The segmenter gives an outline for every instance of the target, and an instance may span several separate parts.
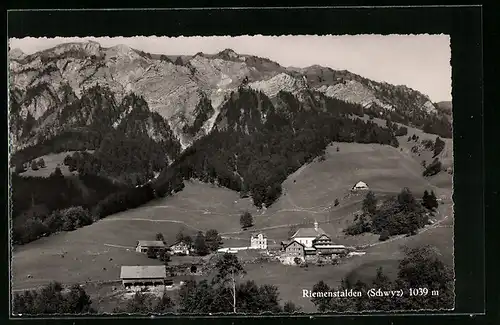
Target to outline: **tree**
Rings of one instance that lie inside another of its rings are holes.
[[[438,204],[437,198],[434,192],[435,191],[431,191],[431,192],[428,199],[428,208],[432,210],[433,209],[437,209],[439,205]]]
[[[301,310],[301,308],[300,307],[295,305],[292,301],[288,301],[284,303],[283,311],[286,313],[291,313],[300,312]]]
[[[445,309],[453,307],[454,295],[454,278],[452,269],[440,260],[435,249],[428,245],[411,249],[409,248],[404,248],[405,257],[400,261],[399,268],[398,277],[396,281],[396,285],[405,290],[412,288],[426,288],[429,290],[438,290],[439,295],[427,295],[423,297],[407,296],[399,302],[399,310]]]
[[[64,159],[63,162],[64,165],[69,166],[72,162],[74,160],[72,156],[68,154]]]
[[[363,201],[363,205],[362,209],[364,213],[371,215],[375,214],[376,213],[377,205],[377,200],[374,193],[375,192],[369,191],[366,195],[365,199]]]
[[[34,160],[32,161],[31,162],[30,166],[33,171],[35,171],[39,169],[37,162]]]
[[[157,233],[155,237],[156,241],[160,241],[164,243],[165,243],[165,239],[162,233]]]
[[[400,206],[404,212],[416,211],[417,203],[413,195],[410,190],[410,189],[405,187],[402,190],[398,195],[397,199]]]
[[[184,64],[182,58],[179,56],[178,56],[175,61],[175,64],[181,66]]]
[[[233,312],[236,313],[236,278],[240,276],[245,276],[246,272],[240,263],[236,255],[228,253],[224,253],[217,261],[215,266],[217,273],[214,279],[215,282],[222,286],[230,285],[232,293],[233,300],[232,304],[233,308]]]
[[[204,256],[208,254],[209,250],[206,244],[205,237],[201,231],[200,230],[195,238],[194,244],[194,248],[197,255],[202,256]]]
[[[37,162],[39,168],[45,168],[46,166],[45,162],[43,158],[40,158]]]
[[[205,232],[205,240],[209,250],[213,252],[218,250],[221,247],[222,243],[222,239],[217,230],[213,229],[211,229]]]
[[[23,163],[17,163],[15,166],[15,173],[18,174],[22,173],[26,171],[26,169]]]
[[[339,204],[339,200],[337,199],[335,199],[334,206],[338,206]]]
[[[17,314],[29,314],[33,315],[54,314],[76,314],[92,313],[96,312],[91,307],[92,302],[88,294],[78,285],[73,285],[68,292],[63,292],[63,288],[61,284],[57,282],[53,282],[48,285],[38,290],[27,290],[22,293],[15,293],[13,301],[13,312]]]
[[[436,137],[434,145],[433,156],[434,157],[435,157],[440,154],[443,150],[445,146],[445,142],[438,137]]]
[[[50,174],[50,177],[64,177],[60,168],[58,167],[56,167],[53,173]]]
[[[160,60],[163,61],[167,62],[170,61],[167,56],[162,54],[161,56],[160,54]]]
[[[311,302],[315,305],[319,312],[324,312],[328,310],[329,308],[331,298],[320,294],[317,294],[315,297],[311,298]],[[322,280],[321,280],[313,286],[312,291],[312,292],[321,293],[325,293],[330,291],[330,287]]]
[[[183,242],[187,245],[190,246],[193,244],[193,240],[192,240],[191,236],[185,234],[183,229],[182,229],[177,233],[176,238],[176,242]]]
[[[435,158],[432,163],[427,166],[423,173],[423,176],[432,176],[438,174],[442,169],[442,164],[439,160],[438,158]]]
[[[385,240],[389,239],[389,237],[390,235],[388,230],[384,229],[381,233],[379,239],[379,241],[387,241]]]
[[[157,258],[157,253],[154,248],[150,247],[148,247],[147,250],[146,254],[148,258]]]
[[[250,227],[253,225],[253,218],[250,212],[246,211],[240,217],[240,223],[243,229]]]

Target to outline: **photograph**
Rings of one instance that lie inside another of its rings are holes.
[[[411,34],[290,35],[138,36],[8,37],[8,93],[10,268],[11,316],[64,315],[295,315],[388,312],[454,311],[455,307],[452,74],[450,34]]]

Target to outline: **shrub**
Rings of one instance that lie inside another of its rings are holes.
[[[387,230],[383,230],[380,235],[379,240],[381,241],[385,241],[389,239],[389,232]]]

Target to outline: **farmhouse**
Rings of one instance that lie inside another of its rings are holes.
[[[359,182],[355,184],[352,188],[352,191],[363,190],[368,190],[369,188],[366,183],[365,183],[361,181],[359,181]]]
[[[250,247],[252,249],[263,249],[263,250],[267,249],[267,237],[265,234],[261,233],[255,233],[257,234],[252,234],[250,241],[251,242]]]
[[[122,266],[121,271],[120,278],[124,287],[128,289],[131,288],[152,288],[160,286],[164,286],[166,281],[166,268],[163,264],[162,266]]]
[[[314,228],[301,228],[296,231],[295,234],[292,235],[291,240],[294,240],[300,243],[306,247],[313,247],[313,241],[318,237],[326,234],[321,228],[320,229],[316,220],[314,223]]]
[[[284,249],[287,256],[297,257],[301,257],[303,258],[305,254],[304,251],[305,246],[301,243],[297,241],[293,240],[295,241],[290,242]]]
[[[150,248],[156,251],[160,250],[165,248],[165,243],[161,241],[154,241],[142,240],[138,240],[136,248],[136,252],[146,253],[148,250]]]
[[[191,250],[191,246],[187,243],[184,241],[179,241],[169,246],[169,248],[173,254],[182,254],[189,255],[189,254]]]

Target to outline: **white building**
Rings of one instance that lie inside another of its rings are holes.
[[[366,183],[365,183],[361,181],[360,181],[354,185],[352,189],[353,191],[362,190],[367,190],[369,189]]]
[[[187,243],[183,241],[179,241],[169,246],[170,251],[174,254],[182,254],[189,255],[192,250],[192,247]]]
[[[251,242],[250,247],[252,249],[263,249],[263,250],[267,249],[267,237],[265,234],[261,233],[255,233],[257,234],[252,234],[250,241]]]
[[[319,229],[318,223],[316,220],[314,223],[314,228],[302,228],[298,229],[294,235],[293,234],[291,238],[292,242],[294,240],[298,242],[303,245],[306,249],[307,248],[313,247],[313,241],[318,237],[326,234],[320,227]]]

